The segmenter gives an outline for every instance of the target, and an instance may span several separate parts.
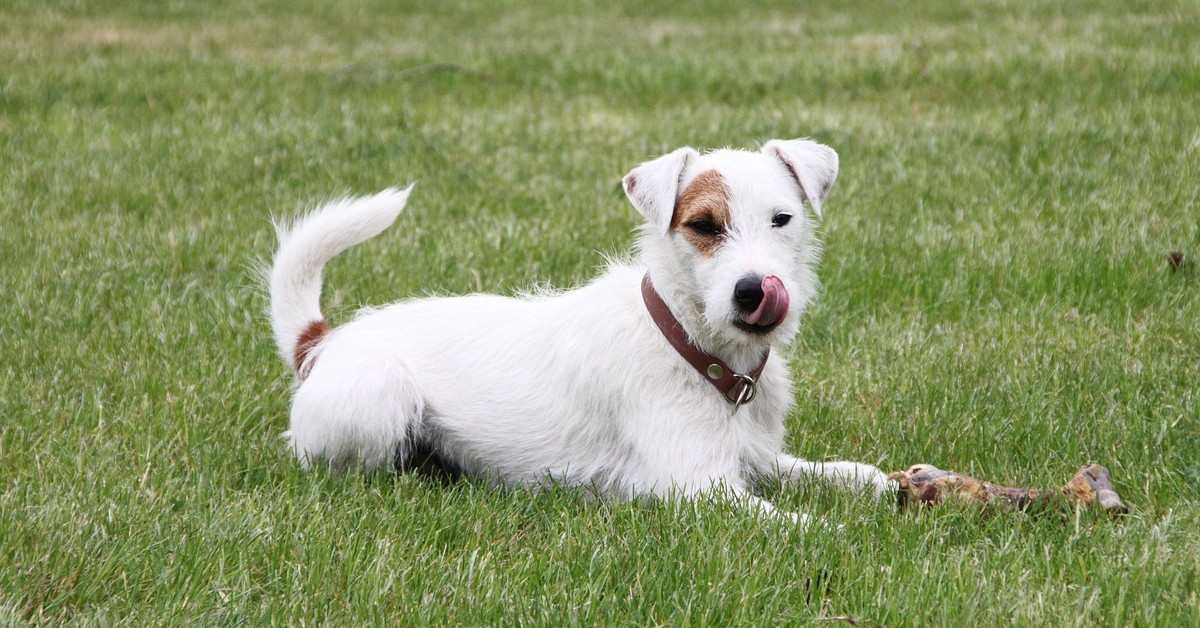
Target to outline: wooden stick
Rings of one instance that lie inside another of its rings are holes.
[[[1093,506],[1097,503],[1108,514],[1126,514],[1128,509],[1113,488],[1110,475],[1103,466],[1091,464],[1081,467],[1067,484],[1059,490],[1003,487],[968,476],[939,469],[929,464],[917,464],[904,471],[893,473],[887,476],[899,484],[899,503],[901,507],[916,505],[936,505],[951,497],[1002,509],[1020,511]]]

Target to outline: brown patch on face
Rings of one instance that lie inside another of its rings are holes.
[[[294,350],[293,361],[293,365],[295,370],[302,378],[308,374],[301,370],[309,353],[330,329],[327,323],[323,320],[317,320],[311,322],[298,337]]]
[[[679,196],[671,221],[671,230],[678,230],[703,256],[712,257],[719,248],[728,229],[730,220],[729,197],[728,189],[721,175],[716,170],[706,170],[698,175]]]

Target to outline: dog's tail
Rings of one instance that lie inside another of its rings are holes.
[[[310,351],[329,330],[320,309],[322,271],[325,264],[339,253],[380,233],[391,224],[404,208],[411,189],[412,185],[403,189],[390,188],[371,196],[335,200],[293,222],[275,221],[279,244],[268,278],[271,321],[278,348],[285,362],[301,374]]]

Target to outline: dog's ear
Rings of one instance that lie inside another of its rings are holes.
[[[818,219],[822,218],[822,203],[837,177],[839,166],[838,154],[830,147],[805,139],[771,140],[762,147],[762,152],[782,161],[798,184],[805,198]]]
[[[689,147],[683,147],[656,159],[639,165],[623,178],[623,188],[627,196],[636,209],[661,233],[665,234],[669,231],[681,180],[689,164],[700,156],[696,151]]]

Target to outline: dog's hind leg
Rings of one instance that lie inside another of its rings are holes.
[[[285,435],[294,454],[306,469],[325,461],[336,472],[358,467],[364,471],[392,469],[397,461],[397,452],[408,451],[421,438],[424,403],[420,392],[403,361],[394,357],[349,361],[338,360],[332,351],[325,351],[307,379],[296,390],[293,402],[290,429]]]
[[[776,455],[774,471],[784,480],[803,481],[819,478],[848,489],[868,489],[876,496],[881,496],[891,488],[891,484],[886,475],[877,467],[868,464],[844,461],[814,462],[803,460],[785,453],[781,453]]]

